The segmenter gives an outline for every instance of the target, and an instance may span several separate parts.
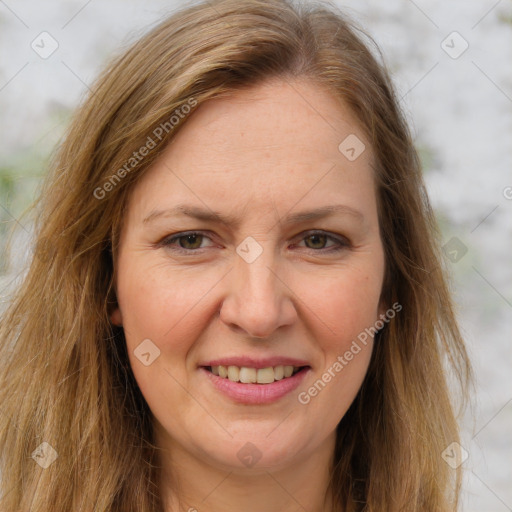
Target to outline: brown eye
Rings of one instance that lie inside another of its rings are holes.
[[[302,239],[304,241],[307,248],[317,252],[321,251],[326,252],[333,252],[348,248],[351,244],[347,239],[322,232],[315,232],[304,235]],[[330,241],[332,241],[331,245],[325,245]]]
[[[324,234],[320,234],[316,233],[318,234],[313,234],[306,237],[305,236],[305,240],[307,240],[311,241],[311,245],[307,247],[314,249],[323,249],[328,239],[328,237]]]
[[[206,240],[210,240],[210,238],[203,234],[198,232],[191,232],[189,233],[183,233],[171,236],[161,241],[159,245],[180,252],[199,252],[199,250],[208,247],[206,246],[202,246],[202,242]]]
[[[199,232],[177,233],[161,241],[159,245],[174,251],[191,254],[196,253],[200,253],[209,246],[202,246],[202,242],[206,240],[211,240],[209,237]],[[302,237],[300,242],[304,241],[307,248],[315,252],[336,252],[350,247],[350,243],[346,238],[328,234],[323,232],[312,232]],[[330,241],[331,245],[327,245]]]
[[[196,249],[200,248],[203,237],[204,236],[200,234],[194,233],[195,234],[190,234],[178,237],[180,247],[187,249]]]

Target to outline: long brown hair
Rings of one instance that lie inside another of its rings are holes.
[[[1,510],[41,512],[49,510],[151,512],[163,511],[158,484],[159,466],[149,410],[130,369],[123,331],[110,323],[109,314],[116,300],[113,285],[119,231],[129,192],[183,125],[196,105],[272,78],[312,80],[352,109],[373,146],[380,228],[386,256],[386,276],[382,294],[389,306],[398,301],[404,309],[378,333],[367,376],[353,404],[339,424],[331,483],[336,511],[444,511],[457,509],[462,470],[449,467],[442,458],[443,449],[459,439],[456,417],[447,384],[446,362],[460,382],[464,398],[471,370],[453,310],[435,220],[422,179],[419,160],[387,71],[369,49],[369,39],[333,6],[316,3],[295,5],[289,0],[213,0],[174,13],[109,64],[74,117],[67,136],[55,156],[38,201],[34,257],[3,318],[0,334],[0,382]]]

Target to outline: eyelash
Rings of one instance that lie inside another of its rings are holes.
[[[200,253],[206,248],[192,249],[187,249],[177,246],[171,245],[176,241],[187,236],[198,235],[202,236],[206,238],[211,238],[200,231],[192,231],[188,232],[179,233],[167,237],[158,243],[158,246],[162,246],[176,252],[189,255],[192,253]],[[317,249],[306,248],[313,252],[335,253],[348,248],[351,246],[350,242],[345,238],[335,236],[319,230],[313,230],[305,233],[301,240],[301,241],[314,235],[326,235],[326,238],[338,243],[338,247],[332,247]]]

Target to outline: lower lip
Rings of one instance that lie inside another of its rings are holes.
[[[242,403],[255,405],[260,404],[267,404],[275,402],[297,388],[310,370],[310,367],[305,367],[292,376],[267,384],[246,384],[232,381],[227,378],[223,378],[214,374],[202,366],[200,369],[217,389],[230,398],[237,402]]]

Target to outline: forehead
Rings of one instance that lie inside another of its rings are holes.
[[[285,209],[300,201],[302,207],[318,206],[319,197],[326,204],[342,199],[353,206],[366,201],[370,207],[374,192],[371,148],[365,138],[357,120],[349,108],[318,84],[307,81],[281,81],[268,82],[251,88],[234,92],[228,96],[207,101],[196,109],[159,159],[137,184],[134,193],[138,207],[146,212],[157,204],[166,207],[182,201],[186,197],[199,206],[210,206],[215,210],[239,207],[245,211],[256,210],[261,213],[280,205]],[[361,145],[354,148],[359,152],[364,144],[365,150],[352,162],[342,151],[346,140],[360,141]]]
[[[323,153],[337,159],[340,155],[338,148],[341,141],[351,134],[357,133],[362,139],[362,133],[357,119],[347,106],[324,87],[305,79],[292,81],[274,80],[246,89],[230,92],[228,96],[211,100],[199,106],[187,121],[185,129],[178,133],[169,148],[175,158],[186,157],[180,149],[194,147],[197,156],[201,155],[204,148],[227,161],[246,155],[258,155],[259,160],[273,155],[274,159],[284,155],[288,161],[292,153],[312,157]],[[174,151],[171,146],[182,146]],[[301,158],[296,158],[299,164]]]

